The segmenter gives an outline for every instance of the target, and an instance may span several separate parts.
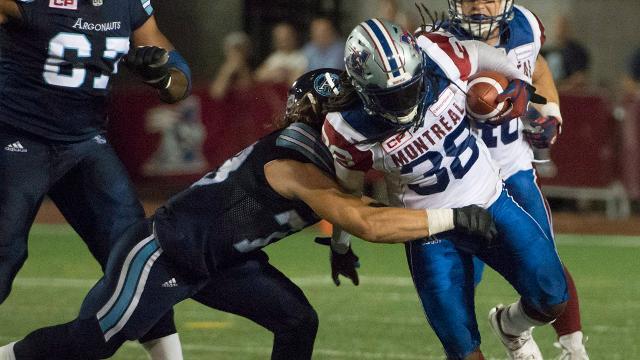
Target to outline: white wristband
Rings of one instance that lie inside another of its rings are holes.
[[[453,209],[426,209],[427,216],[429,229],[429,236],[434,235],[438,233],[454,229]]]

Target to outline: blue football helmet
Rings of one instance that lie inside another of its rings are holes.
[[[364,105],[365,111],[372,115],[378,115],[396,127],[406,127],[419,121],[425,92],[425,56],[423,52],[418,46],[412,34],[404,30],[397,24],[381,19],[370,19],[361,23],[351,32],[346,41],[345,50],[345,62],[346,70],[357,93]]]
[[[508,24],[515,14],[513,12],[514,0],[448,0],[449,12],[450,20],[453,27],[459,28],[475,39],[484,41],[488,39],[494,34],[496,29],[499,29],[500,34],[508,28]],[[491,15],[472,10],[466,15],[463,10],[463,6],[469,3],[478,3],[485,6],[493,4],[497,5],[497,12]]]

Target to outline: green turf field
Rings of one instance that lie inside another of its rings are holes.
[[[321,318],[314,359],[443,359],[441,347],[426,323],[407,271],[402,245],[373,245],[359,241],[353,246],[361,259],[361,284],[358,288],[345,283],[337,289],[329,280],[327,248],[313,244],[311,232],[281,242],[268,248],[272,263],[292,278],[303,289]],[[560,235],[558,239],[559,252],[574,275],[581,295],[584,331],[589,336],[588,347],[592,360],[640,359],[640,238]],[[85,293],[99,276],[98,267],[76,235],[65,225],[36,225],[30,237],[30,257],[15,283],[12,295],[0,308],[0,344],[15,340],[37,327],[72,320]],[[248,320],[206,308],[190,300],[176,307],[176,322],[182,338],[186,359],[269,359],[271,334]],[[485,355],[492,359],[504,359],[501,348],[490,332],[486,320],[487,311],[496,303],[514,301],[515,293],[494,273],[488,270],[476,299]],[[535,336],[546,358],[552,359],[559,353],[552,345],[554,337],[550,327],[535,330]],[[145,359],[144,353],[137,344],[131,343],[123,347],[114,358],[119,359]]]

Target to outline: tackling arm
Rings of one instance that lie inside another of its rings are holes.
[[[371,242],[390,243],[398,243],[429,236],[427,215],[424,210],[373,207],[369,205],[367,200],[344,193],[336,183],[315,166],[291,160],[275,160],[265,165],[265,173],[270,186],[277,192],[286,198],[304,201],[308,205],[321,217],[354,235]]]
[[[360,198],[344,193],[336,183],[314,165],[291,160],[274,160],[265,165],[265,175],[270,186],[277,192],[284,197],[303,201],[321,217],[342,228],[346,231],[370,242],[381,243],[398,243],[426,237],[445,231],[455,229],[467,233],[480,236],[489,242],[496,236],[497,232],[488,212],[473,206],[460,209],[448,209],[426,210],[381,207],[367,198]]]
[[[137,48],[147,46],[157,47],[168,51],[168,59],[166,63],[170,75],[170,79],[167,87],[159,89],[160,98],[164,101],[169,103],[173,103],[181,100],[188,96],[190,92],[190,71],[188,66],[184,60],[177,52],[171,43],[158,28],[157,23],[154,16],[151,16],[144,24],[133,32],[132,39],[133,46]]]

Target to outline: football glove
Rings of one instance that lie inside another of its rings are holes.
[[[167,64],[169,60],[169,53],[165,49],[154,46],[141,46],[130,49],[128,54],[123,57],[124,64],[132,71],[141,77],[146,84],[158,89],[165,89],[169,87],[171,78]]]
[[[359,285],[359,277],[356,269],[360,267],[359,258],[355,255],[350,245],[348,251],[344,254],[340,254],[331,249],[330,259],[331,267],[331,274],[333,281],[336,286],[340,285],[339,275],[345,276],[352,281],[355,286]],[[331,237],[316,237],[315,242],[321,245],[325,245],[330,246],[331,242]]]
[[[539,149],[543,149],[548,148],[555,143],[560,132],[560,122],[558,118],[554,116],[540,116],[536,118],[529,120],[529,126],[522,131],[525,137],[532,146]]]
[[[518,79],[514,79],[509,82],[508,87],[500,94],[496,98],[497,103],[507,102],[510,107],[506,112],[492,119],[488,119],[489,122],[495,125],[499,125],[512,119],[521,117],[526,113],[528,104],[530,101],[542,104],[546,103],[546,99],[543,97],[535,93],[536,88],[522,80]]]
[[[465,234],[479,237],[482,241],[481,245],[484,247],[490,247],[494,246],[498,233],[493,219],[487,210],[474,205],[470,205],[462,208],[453,208],[454,220],[454,229]]]

